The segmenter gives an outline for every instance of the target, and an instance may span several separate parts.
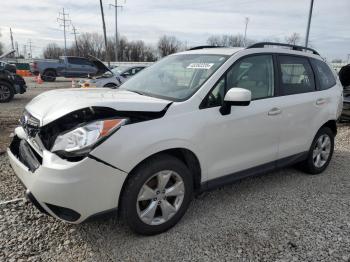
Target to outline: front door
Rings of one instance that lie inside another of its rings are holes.
[[[273,56],[269,54],[263,55],[248,56],[240,59],[226,72],[203,101],[200,112],[205,120],[200,137],[201,141],[197,141],[201,146],[204,162],[208,171],[207,178],[209,180],[248,169],[266,164],[270,164],[274,167],[274,162],[277,158],[279,138],[279,131],[281,119],[279,108],[280,104],[278,97],[275,97],[275,73]],[[228,89],[236,87],[244,88],[252,91],[252,100],[249,106],[232,106],[230,115],[222,115],[219,110]]]

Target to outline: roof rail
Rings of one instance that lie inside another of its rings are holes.
[[[317,51],[311,48],[295,45],[282,43],[266,42],[258,42],[260,43],[256,43],[248,47],[247,48],[247,49],[252,48],[263,48],[266,46],[278,46],[289,47],[293,50],[300,51],[310,51],[314,54],[316,55],[320,55]]]
[[[189,49],[188,50],[188,51],[195,50],[210,48],[225,48],[225,46],[220,46],[206,45],[202,45],[204,46],[199,46],[193,47]]]

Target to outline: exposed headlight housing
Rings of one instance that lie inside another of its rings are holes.
[[[90,152],[93,148],[122,126],[126,124],[128,120],[127,118],[122,118],[120,119],[111,119],[95,121],[79,127],[75,129],[68,132],[62,134],[57,137],[55,141],[51,151],[56,153],[61,156],[72,156],[76,157],[83,156]]]

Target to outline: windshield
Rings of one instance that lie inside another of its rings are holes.
[[[124,72],[126,70],[130,68],[131,67],[123,66],[119,66],[115,68],[114,68],[111,70],[113,73],[120,74]]]
[[[174,55],[166,57],[153,65],[145,69],[123,84],[120,89],[128,90],[142,94],[166,99],[174,101],[182,101],[187,99],[192,96],[211,75],[227,60],[228,56],[222,55],[187,54],[181,55]]]

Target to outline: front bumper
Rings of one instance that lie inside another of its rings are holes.
[[[30,194],[45,211],[52,216],[65,221],[73,223],[80,223],[89,217],[102,212],[117,208],[120,193],[127,174],[97,161],[87,157],[80,161],[76,162],[70,162],[62,159],[48,151],[43,150],[41,159],[36,150],[28,143],[27,147],[34,152],[27,158],[22,154],[28,154],[22,150],[21,156],[18,156],[17,145],[13,145],[16,139],[23,141],[15,135],[14,140],[7,152],[9,157],[11,166],[16,174],[27,189],[27,194]],[[34,169],[27,163],[32,161],[33,156],[37,158],[39,165]]]

